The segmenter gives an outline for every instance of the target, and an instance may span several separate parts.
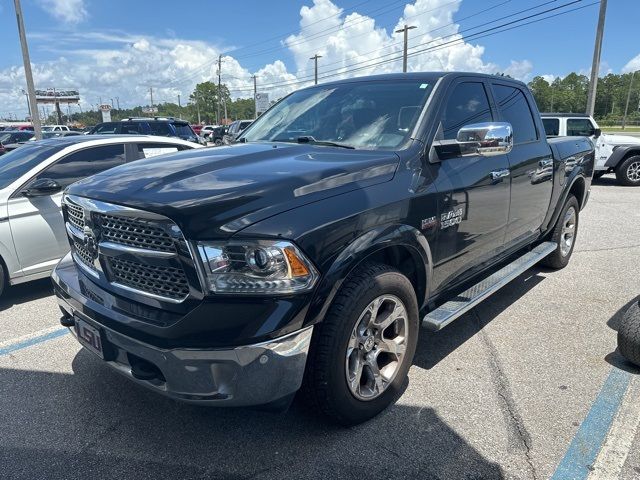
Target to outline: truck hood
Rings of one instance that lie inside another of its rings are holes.
[[[350,150],[332,147],[281,143],[263,143],[259,142],[193,150],[141,160],[114,168],[69,186],[68,193],[154,212],[167,216],[177,223],[189,239],[226,238],[241,229],[275,214],[336,195],[391,180],[398,165],[399,157],[394,152],[382,151]]]
[[[632,136],[625,135],[611,134],[602,134],[602,138],[605,143],[612,145],[631,145],[640,144],[640,138]]]

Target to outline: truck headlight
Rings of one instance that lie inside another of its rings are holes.
[[[255,240],[255,241],[221,242],[198,242],[198,251],[205,275],[206,287],[211,292],[229,294],[287,294],[303,292],[312,289],[318,277],[318,273],[313,265],[293,243],[286,241]]]

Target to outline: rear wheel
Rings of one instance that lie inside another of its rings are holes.
[[[640,186],[640,155],[636,155],[627,158],[616,167],[616,177],[619,183],[626,186]]]
[[[640,366],[640,302],[635,302],[627,311],[621,323],[618,333],[618,347],[622,355],[628,360],[638,366]]]
[[[372,418],[392,403],[401,392],[414,356],[418,334],[418,309],[414,290],[409,280],[398,271],[387,265],[368,263],[358,269],[345,281],[323,321],[316,328],[311,346],[303,388],[304,395],[315,411],[319,411],[337,423],[344,425],[354,425]]]
[[[551,235],[550,240],[558,244],[556,250],[541,261],[541,264],[550,268],[559,269],[563,268],[568,264],[574,248],[577,232],[579,220],[579,205],[575,196],[571,195],[567,199]]]

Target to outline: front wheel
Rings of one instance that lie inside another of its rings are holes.
[[[387,265],[368,263],[354,271],[344,283],[324,319],[316,328],[312,342],[303,387],[303,393],[313,409],[321,412],[335,422],[344,425],[354,425],[372,418],[392,403],[401,392],[414,356],[418,335],[418,305],[413,288],[409,280],[398,271]]]
[[[626,186],[640,186],[640,155],[635,155],[626,159],[616,167],[616,178],[619,183]]]
[[[570,195],[565,203],[563,208],[551,234],[550,240],[558,244],[556,250],[542,260],[541,264],[548,267],[556,269],[564,268],[568,263],[572,254],[575,244],[579,220],[579,205],[575,196]]]

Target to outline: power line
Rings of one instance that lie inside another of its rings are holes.
[[[427,48],[409,53],[408,56],[412,56],[429,51],[438,50],[450,46],[455,43],[463,43],[468,40],[482,38],[490,35],[484,35],[485,33],[494,31],[510,25],[554,11],[580,2],[583,0],[574,0],[560,6],[552,8],[508,22],[465,36],[460,36],[459,32],[434,39],[412,47],[412,49],[430,44],[454,36],[459,36],[459,38]],[[399,54],[395,51],[374,58],[357,62],[334,69],[326,70],[324,74],[340,71],[340,72],[332,75],[319,77],[318,79],[341,75],[347,69],[352,72],[354,67],[387,57]],[[270,89],[294,85],[307,82],[312,76],[307,76],[291,82],[277,82],[270,84],[264,85],[262,89]],[[544,17],[543,19],[553,18],[563,14],[572,12],[598,3],[597,1],[593,3]],[[370,64],[357,68],[358,71],[402,58],[400,55],[383,61]],[[469,27],[464,31],[472,30],[479,27]],[[528,22],[517,26],[524,26],[535,22]],[[234,89],[234,91],[249,90],[247,89]],[[500,30],[507,31],[516,27]]]

